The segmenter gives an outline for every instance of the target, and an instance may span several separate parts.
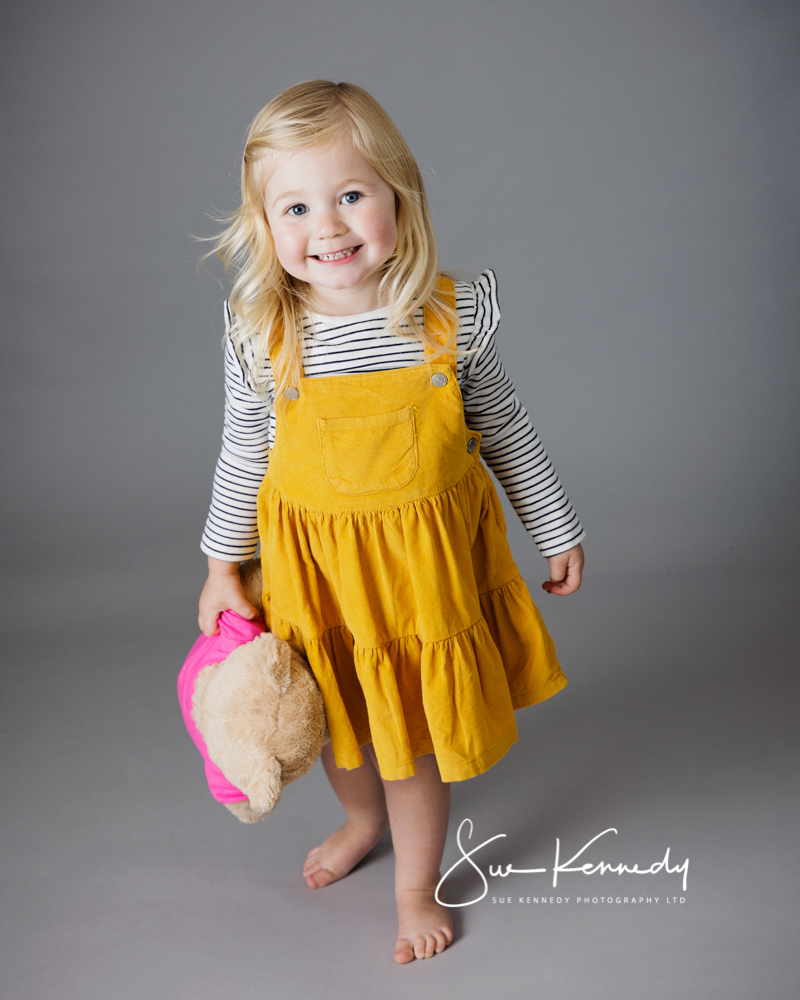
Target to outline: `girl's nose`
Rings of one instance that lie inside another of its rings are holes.
[[[345,233],[347,229],[343,219],[337,213],[331,212],[327,212],[322,214],[318,214],[316,219],[315,236],[320,239],[330,239]]]

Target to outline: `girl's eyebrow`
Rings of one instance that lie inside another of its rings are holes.
[[[282,200],[296,198],[300,197],[301,192],[293,191],[289,191],[287,192],[283,192],[276,197],[273,201],[272,208]]]

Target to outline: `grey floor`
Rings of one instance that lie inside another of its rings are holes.
[[[556,891],[545,874],[490,878],[487,897],[456,911],[457,941],[442,957],[403,968],[393,964],[392,853],[387,841],[347,879],[322,891],[307,890],[299,874],[306,851],[340,820],[340,810],[319,767],[287,790],[273,816],[253,828],[240,824],[208,796],[199,757],[182,727],[174,689],[177,672],[195,634],[193,611],[199,563],[176,551],[121,553],[119,566],[68,572],[33,567],[7,589],[2,744],[5,778],[2,996],[15,1000],[286,998],[458,997],[629,998],[788,998],[797,996],[796,904],[798,831],[795,626],[798,584],[758,574],[593,580],[571,601],[541,601],[571,683],[557,698],[519,714],[520,740],[503,761],[481,778],[455,786],[445,866],[458,860],[454,831],[464,817],[474,821],[474,844],[504,832],[481,856],[482,863],[526,868],[552,866],[556,841],[572,853],[609,826],[618,829],[587,851],[588,860],[652,864],[670,847],[671,864],[690,859],[686,892],[679,874],[562,874]],[[479,879],[461,866],[450,879],[450,899],[466,901],[480,892]],[[651,904],[600,903],[608,896],[653,898]],[[539,905],[518,900],[558,894],[568,902]]]

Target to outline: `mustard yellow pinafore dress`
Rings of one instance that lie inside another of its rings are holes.
[[[336,764],[352,770],[364,761],[359,748],[372,741],[383,778],[398,780],[415,774],[414,757],[434,752],[444,782],[466,779],[490,769],[517,739],[514,710],[546,699],[567,685],[549,635],[511,556],[500,502],[480,455],[480,434],[466,426],[454,354],[398,370],[301,379],[299,387],[277,399],[275,443],[258,497],[258,522],[264,583],[264,609],[267,626],[307,658],[322,692]]]

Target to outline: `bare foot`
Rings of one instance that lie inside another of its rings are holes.
[[[376,844],[388,827],[388,819],[378,825],[357,827],[348,819],[339,829],[335,831],[322,843],[309,852],[303,869],[303,874],[309,887],[318,888],[325,886],[347,875],[352,869]]]
[[[403,964],[419,959],[429,958],[443,951],[452,941],[453,937],[451,916],[448,909],[435,901],[435,886],[428,889],[416,890],[396,890],[399,930],[394,957],[396,962]]]

